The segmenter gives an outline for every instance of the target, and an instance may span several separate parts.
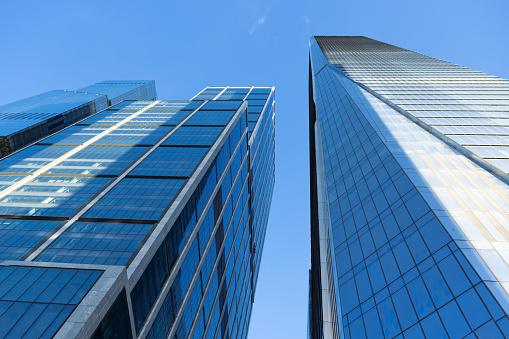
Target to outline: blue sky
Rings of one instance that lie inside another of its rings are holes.
[[[277,1],[116,1],[57,1],[1,1],[0,40],[0,105],[53,89],[74,89],[107,79],[155,79],[160,99],[188,99],[208,85],[276,85],[276,184],[251,323],[249,338],[306,338],[308,273],[310,264],[307,114],[308,39],[312,35],[363,35],[509,79],[508,1],[437,0],[417,1]]]

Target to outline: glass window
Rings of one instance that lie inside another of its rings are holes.
[[[67,230],[36,258],[36,261],[53,262],[62,262],[86,264],[111,265],[125,265],[151,230],[153,226],[152,224],[130,224],[108,223],[80,222],[76,222]]]
[[[158,147],[146,158],[130,172],[130,175],[135,176],[176,177],[190,177],[194,170],[208,150],[208,148],[184,147]]]
[[[157,220],[167,208],[185,181],[180,179],[156,179],[124,178],[117,185],[102,198],[88,211],[84,214],[84,218],[130,219],[149,220]]]

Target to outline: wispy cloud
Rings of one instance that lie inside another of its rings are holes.
[[[266,15],[265,15],[261,17],[254,23],[253,24],[249,30],[249,34],[252,35],[253,35],[255,31],[259,26],[263,25],[267,17]]]
[[[310,22],[310,19],[306,16],[302,16],[301,19],[302,20],[307,24],[311,23]]]

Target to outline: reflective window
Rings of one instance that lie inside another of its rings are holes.
[[[224,128],[220,127],[201,127],[183,126],[178,129],[166,140],[161,145],[184,146],[211,146],[217,138]]]
[[[51,268],[6,266],[8,267],[0,267],[0,307],[3,311],[0,315],[0,337],[11,337],[51,338],[102,274],[102,271]]]
[[[0,199],[0,213],[6,215],[44,216],[65,217],[70,216],[96,193],[108,183],[112,179],[106,178],[84,177],[65,177],[39,176]]]
[[[76,222],[55,241],[37,257],[36,261],[53,262],[61,262],[85,264],[110,265],[126,265],[128,261],[151,230],[153,226],[152,224],[130,224],[108,223],[80,222]]]
[[[130,175],[143,176],[183,177],[189,177],[205,154],[209,150],[206,148],[182,147],[159,147],[130,172]]]
[[[42,240],[58,227],[62,223],[59,221],[33,220],[5,219],[0,219],[0,261],[9,260],[19,260]]]
[[[184,184],[185,180],[173,179],[150,179],[124,178],[117,185],[102,198],[88,211],[84,215],[85,218],[131,219],[148,220],[157,220],[167,208],[182,185]]]

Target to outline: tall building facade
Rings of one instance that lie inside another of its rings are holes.
[[[157,96],[154,80],[110,80],[101,82],[74,91],[64,90],[54,90],[4,105],[0,107],[0,123],[2,127],[0,131],[0,158],[12,153],[40,139],[56,132],[91,115],[101,111],[124,100],[155,100]]]
[[[274,87],[208,87],[191,100],[177,101],[123,101],[0,161],[0,337],[67,338],[243,338],[247,335],[274,182]]]
[[[310,81],[309,85],[310,137],[312,266],[310,272],[309,337],[316,338],[503,338],[509,337],[509,146],[509,81],[461,66],[363,37],[331,37],[317,36],[310,40]]]

